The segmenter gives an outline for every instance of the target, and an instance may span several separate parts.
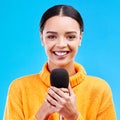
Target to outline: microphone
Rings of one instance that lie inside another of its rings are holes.
[[[50,82],[51,86],[53,86],[59,88],[68,88],[69,82],[69,77],[68,73],[65,69],[61,68],[55,68],[57,69],[53,69],[51,72],[50,77]],[[60,114],[60,119],[58,120],[63,120],[62,114],[61,116]]]
[[[57,69],[53,69],[51,72],[50,77],[50,82],[51,86],[53,86],[59,88],[68,88],[69,82],[69,76],[67,71],[63,68],[55,68]]]

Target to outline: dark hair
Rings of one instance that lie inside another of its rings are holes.
[[[40,22],[40,31],[42,32],[44,28],[45,22],[50,18],[54,16],[60,16],[58,15],[63,16],[67,16],[72,18],[76,20],[79,24],[81,32],[83,32],[84,28],[84,24],[81,16],[79,12],[71,6],[63,5],[58,5],[54,6],[48,9],[43,15]]]

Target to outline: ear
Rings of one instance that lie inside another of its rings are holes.
[[[42,46],[44,46],[43,34],[44,33],[40,32],[40,37]]]

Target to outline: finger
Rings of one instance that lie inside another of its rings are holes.
[[[67,93],[69,96],[69,92],[67,88],[61,88],[51,87],[51,88],[54,92],[55,93],[59,96],[55,96],[58,98],[57,101],[59,99],[60,101],[60,98],[66,98]]]
[[[61,90],[57,88],[52,88],[54,87],[50,88],[49,87],[48,93],[51,97],[53,99],[58,102],[60,102],[57,104],[61,103],[63,98],[62,99],[63,94],[62,96],[63,92]],[[62,93],[60,93],[61,91]]]
[[[46,97],[48,103],[53,106],[56,107],[57,101],[49,94],[47,94]]]
[[[57,88],[53,88],[52,86],[50,89],[49,87],[48,93],[51,97],[57,101],[59,101],[62,97],[60,92],[62,92]]]
[[[48,93],[46,98],[47,100],[47,101],[50,105],[54,111],[59,112],[61,110],[62,106],[63,105],[59,104],[58,100],[57,102],[53,97],[51,97]]]
[[[69,91],[68,88],[60,88],[60,91],[61,89],[64,93],[68,93],[69,95]]]
[[[69,93],[70,96],[74,95],[74,93],[72,89],[70,83],[68,87]]]

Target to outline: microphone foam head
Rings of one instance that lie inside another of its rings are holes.
[[[61,68],[55,68],[57,69],[53,69],[50,76],[50,80],[51,86],[54,86],[58,88],[68,88],[69,82],[69,77],[68,73],[65,69]]]

